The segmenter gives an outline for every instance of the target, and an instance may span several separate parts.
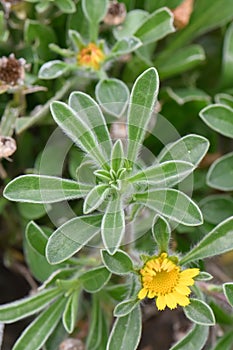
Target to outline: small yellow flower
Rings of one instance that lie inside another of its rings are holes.
[[[101,63],[104,61],[105,57],[104,53],[103,52],[97,45],[93,43],[89,43],[88,46],[87,46],[80,51],[77,57],[77,61],[80,66],[89,67],[87,68],[92,68],[95,70],[99,70]]]
[[[156,298],[156,305],[159,310],[164,310],[166,306],[171,309],[175,308],[179,305],[184,307],[190,303],[188,296],[191,292],[190,288],[187,286],[191,286],[195,283],[193,278],[199,274],[199,268],[192,268],[181,271],[181,268],[174,263],[167,255],[167,253],[162,253],[158,256],[147,261],[144,266],[140,271],[142,285],[142,289],[138,292],[138,297],[140,300],[146,297],[151,298]]]

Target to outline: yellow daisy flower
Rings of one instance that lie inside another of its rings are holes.
[[[164,310],[166,306],[171,309],[175,308],[179,305],[184,307],[190,303],[188,296],[191,292],[190,288],[187,286],[191,286],[195,283],[193,278],[199,274],[199,268],[192,268],[181,271],[181,268],[174,263],[171,258],[168,257],[167,253],[162,253],[158,256],[147,261],[144,266],[140,271],[142,287],[138,294],[138,298],[141,300],[147,297],[150,298],[156,298],[156,305],[159,310]]]
[[[103,52],[97,45],[93,43],[90,43],[80,51],[77,57],[77,61],[80,66],[89,67],[87,68],[92,68],[95,70],[99,70],[101,63],[104,61],[105,57],[104,53]]]

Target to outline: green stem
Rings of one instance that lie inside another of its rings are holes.
[[[94,22],[89,22],[90,39],[90,41],[96,43],[98,38],[98,24]]]
[[[108,76],[106,72],[102,69],[100,69],[100,70],[96,72],[99,79],[101,80],[108,79]]]

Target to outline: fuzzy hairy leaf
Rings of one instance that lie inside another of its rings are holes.
[[[215,324],[215,319],[214,314],[212,310],[209,306],[209,305],[204,302],[200,300],[194,299],[190,299],[190,304],[187,306],[183,308],[185,314],[187,318],[188,318],[195,323],[206,326],[211,326]]]
[[[101,148],[109,159],[112,147],[112,142],[110,136],[104,117],[98,104],[88,95],[82,92],[78,91],[79,92],[72,92],[69,98],[69,104],[72,109],[77,113],[80,119],[87,123],[90,129],[94,134]]]
[[[210,232],[192,249],[180,260],[180,264],[186,264],[189,262],[221,254],[230,250],[232,250],[233,242],[233,216],[222,222],[217,226]]]
[[[113,326],[107,346],[106,350],[126,350],[124,349],[131,350],[136,350],[140,340],[141,334],[141,310],[138,304],[128,315],[121,317],[117,318]]]
[[[200,210],[196,204],[186,195],[178,190],[172,189],[159,189],[157,190],[151,190],[147,192],[143,193],[136,193],[134,196],[135,201],[143,204],[149,208],[156,211],[157,213],[170,219],[188,226],[194,226],[202,224],[202,215]]]
[[[171,187],[180,182],[186,177],[194,170],[194,166],[192,164],[185,161],[180,161],[169,161],[161,163],[156,164],[141,170],[130,176],[126,181],[133,182],[143,182],[151,184],[156,186],[163,187]]]
[[[26,328],[11,350],[37,350],[41,349],[41,347],[46,341],[56,327],[61,317],[62,312],[65,304],[65,298],[60,298],[51,305],[42,313]]]
[[[159,86],[159,79],[158,74],[155,68],[149,68],[138,77],[133,86],[130,98],[130,103],[129,107],[127,120],[128,128],[128,154],[127,158],[133,163],[134,163],[137,157],[147,130],[147,126],[151,117],[155,103],[157,98]]]
[[[159,40],[166,36],[166,35],[175,31],[175,29],[173,25],[173,15],[171,11],[167,8],[161,8],[148,16],[137,30],[134,35],[139,38],[143,43],[145,45]]]
[[[105,164],[105,159],[102,153],[102,151],[94,134],[92,130],[90,130],[89,125],[85,122],[83,120],[75,111],[66,104],[62,102],[55,101],[51,103],[50,109],[51,107],[51,112],[55,121],[59,126],[71,139],[74,142],[85,152],[89,154],[92,158],[94,160],[101,165]]]
[[[213,104],[215,105],[210,105],[201,110],[200,114],[199,114],[202,120],[212,129],[223,135],[228,137],[233,138],[233,110],[229,107],[225,105],[217,104]]]
[[[107,251],[103,250],[101,252],[102,259],[104,264],[108,270],[115,274],[124,275],[122,274],[127,274],[133,271],[133,263],[129,255],[123,251],[119,250],[114,253],[113,255],[109,254]]]
[[[121,117],[125,110],[129,99],[129,90],[126,84],[120,80],[116,79],[104,79],[99,81],[97,85],[95,90],[96,98],[103,110],[111,115],[117,117]]]
[[[50,264],[56,264],[66,260],[80,250],[85,245],[96,235],[100,232],[100,228],[102,217],[102,215],[87,215],[74,218],[64,224],[57,229],[50,237],[47,244],[46,251],[46,256]]]
[[[161,152],[158,157],[158,162],[163,162],[171,160],[176,160],[189,162],[196,166],[198,165],[203,158],[207,152],[209,147],[209,141],[205,138],[199,135],[191,134],[183,137],[174,142],[167,145]]]
[[[14,201],[20,202],[39,203],[52,203],[59,202],[64,200],[68,200],[80,198],[84,197],[89,191],[90,186],[86,185],[82,185],[75,181],[63,179],[58,177],[49,176],[41,175],[23,175],[18,177],[13,180],[5,187],[3,195],[8,199]]]
[[[190,332],[183,338],[174,345],[170,350],[202,350],[207,340],[209,332],[209,328],[210,327],[201,325],[195,324],[194,325]]]
[[[215,161],[211,166],[208,171],[207,176],[207,183],[210,187],[223,191],[232,191],[233,189],[233,178],[232,174],[233,170],[233,152],[232,152],[223,156]]]
[[[121,202],[121,198],[117,197],[112,201],[108,205],[104,214],[101,226],[101,234],[104,245],[107,250],[110,254],[114,254],[119,247],[121,243],[125,230],[125,219],[124,210]]]
[[[56,287],[41,291],[34,295],[9,303],[0,306],[0,322],[11,323],[29,316],[34,314],[46,307],[50,302],[61,294],[61,291]]]

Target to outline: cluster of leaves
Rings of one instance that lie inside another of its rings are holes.
[[[193,327],[184,338],[172,346],[172,350],[202,349],[208,340],[209,328],[218,323],[223,331],[223,336],[210,344],[210,350],[228,349],[232,347],[233,314],[226,311],[225,304],[233,306],[233,283],[214,284],[209,282],[213,276],[206,272],[204,259],[231,251],[233,242],[232,189],[233,154],[231,150],[233,134],[232,59],[233,51],[232,0],[216,0],[210,7],[207,2],[196,0],[189,23],[185,28],[176,32],[172,10],[181,4],[182,0],[136,1],[122,1],[128,12],[120,26],[110,26],[103,23],[110,2],[106,0],[95,0],[95,6],[88,0],[73,1],[69,0],[26,0],[7,6],[3,1],[0,17],[2,56],[11,54],[14,44],[16,57],[24,57],[31,66],[31,72],[26,74],[24,84],[2,96],[1,137],[16,136],[19,148],[14,157],[14,168],[2,161],[8,172],[4,185],[4,196],[0,208],[12,225],[7,224],[10,232],[25,230],[24,250],[27,263],[35,279],[41,283],[36,294],[0,307],[0,322],[11,323],[40,312],[15,343],[12,350],[40,349],[55,350],[64,338],[75,331],[79,320],[86,318],[91,303],[88,334],[85,341],[87,349],[137,349],[142,331],[142,308],[137,297],[141,286],[139,271],[146,258],[165,252],[177,255],[181,268],[198,266],[201,270],[193,287],[189,305],[183,308],[186,317],[193,323]],[[77,62],[77,55],[90,43],[94,43],[104,54],[99,69],[83,66]],[[211,151],[222,153],[207,170],[204,164],[209,156],[207,152],[211,144]],[[63,172],[63,162],[69,151],[69,161]],[[16,208],[9,205],[5,198],[18,203]],[[176,252],[171,247],[171,239],[176,241]],[[156,112],[159,107],[158,99],[162,113],[166,118]],[[53,132],[52,137],[45,147],[47,138]],[[159,93],[159,78],[163,83]],[[27,174],[12,178],[22,173],[22,168]],[[218,71],[218,80],[212,81]],[[57,124],[64,134],[56,130]],[[64,179],[63,174],[73,179]],[[113,316],[116,320],[111,328]],[[219,299],[225,303],[220,306]]]

